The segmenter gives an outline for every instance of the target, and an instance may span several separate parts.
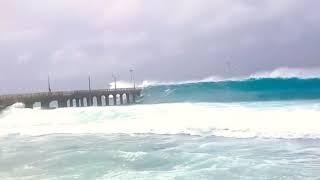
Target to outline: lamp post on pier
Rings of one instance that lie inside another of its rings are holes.
[[[134,71],[133,69],[128,70],[130,71],[131,79],[132,84],[133,82],[133,87],[135,90],[135,84]]]
[[[136,88],[134,74],[134,70],[132,69],[128,70],[130,71],[131,78],[131,82],[133,82],[133,85],[134,91],[132,95],[133,101],[134,104],[136,101],[136,97],[135,90]]]
[[[117,77],[113,74],[112,73],[112,77],[114,80],[114,87],[116,91],[117,88]]]
[[[51,87],[50,80],[50,76],[48,74],[48,80],[47,78],[48,86],[48,92],[51,93]]]

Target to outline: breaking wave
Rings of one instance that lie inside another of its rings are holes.
[[[320,68],[311,68],[307,69],[303,68],[295,68],[281,67],[283,68],[278,68],[274,70],[270,71],[266,71],[255,73],[249,76],[249,78],[294,78],[305,79],[320,78]]]
[[[315,79],[320,78],[320,68],[297,68],[281,67],[270,71],[262,71],[251,74],[247,76],[243,76],[233,77],[226,78],[221,76],[210,76],[199,80],[173,81],[158,81],[146,80],[142,82],[143,83],[138,86],[143,87],[155,86],[168,85],[172,85],[187,84],[194,83],[211,82],[232,81],[243,81],[253,79],[264,79],[268,78],[285,79],[295,78],[300,79]]]
[[[38,135],[62,133],[81,134],[112,134],[116,133],[131,134],[147,133],[162,134],[184,134],[204,136],[217,136],[241,138],[250,138],[254,137],[269,138],[320,138],[320,123],[319,119],[320,111],[320,101],[294,101],[292,102],[236,103],[179,103],[148,105],[109,107],[67,108],[51,110],[28,109],[18,108],[19,106],[11,107],[5,111],[0,116],[0,135],[5,136],[12,134],[27,135]]]
[[[263,78],[259,79],[250,79],[239,81],[202,82],[182,84],[162,85],[145,87],[143,91],[143,102],[147,104],[164,103],[191,102],[231,102],[266,101],[298,100],[303,100],[320,99],[320,79],[306,79],[290,78],[286,79],[280,78]]]
[[[5,136],[12,134],[27,135],[38,135],[64,133],[81,134],[93,133],[112,134],[116,133],[133,134],[145,133],[164,134],[186,134],[204,136],[219,136],[241,138],[259,137],[264,138],[320,138],[320,75],[316,69],[307,71],[300,69],[295,70],[282,68],[268,73],[259,73],[243,79],[232,79],[224,80],[214,77],[198,81],[192,81],[176,83],[156,84],[145,86],[142,93],[143,97],[142,104],[134,106],[71,108],[64,108],[52,110],[26,109],[20,104],[16,104],[8,108],[0,114],[0,135]],[[130,83],[120,82],[118,86],[130,86]]]

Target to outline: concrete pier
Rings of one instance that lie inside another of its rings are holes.
[[[41,103],[41,108],[45,109],[52,108],[49,103],[56,101],[57,103],[57,107],[61,108],[68,107],[68,100],[69,102],[69,107],[73,107],[74,99],[75,101],[75,106],[79,107],[90,106],[101,106],[104,104],[109,107],[110,103],[109,97],[113,99],[113,105],[132,104],[136,103],[136,98],[140,96],[142,89],[140,88],[124,88],[120,89],[111,89],[89,90],[91,91],[85,90],[70,91],[48,92],[23,94],[0,95],[0,110],[5,108],[15,103],[23,103],[26,108],[32,108],[36,102]],[[104,103],[101,102],[104,101]]]

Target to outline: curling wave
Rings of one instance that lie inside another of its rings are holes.
[[[145,87],[143,91],[144,99],[143,97],[143,102],[148,104],[161,103],[191,102],[236,102],[259,101],[297,100],[301,100],[320,99],[320,78],[307,79],[291,78],[284,79],[282,78],[262,78],[258,79],[250,79],[238,81],[203,82],[180,84],[161,85]]]
[[[204,79],[197,80],[177,81],[179,82],[171,81],[164,82],[158,81],[150,81],[146,80],[142,82],[141,87],[157,86],[166,85],[172,85],[187,84],[194,83],[211,82],[232,81],[244,81],[252,79],[265,79],[269,78],[280,79],[288,79],[292,78],[303,79],[319,79],[320,77],[320,68],[297,68],[282,67],[269,71],[262,71],[254,73],[248,76],[231,77],[227,78],[222,77],[218,76],[212,76],[204,78]],[[130,87],[132,86],[127,86]]]

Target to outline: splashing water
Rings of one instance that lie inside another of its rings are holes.
[[[175,103],[152,105],[142,105],[115,107],[69,108],[65,108],[47,111],[38,109],[11,108],[2,114],[0,124],[1,130],[0,135],[6,136],[11,134],[32,135],[32,136],[39,135],[63,133],[82,134],[112,134],[116,133],[127,134],[153,133],[156,134],[184,134],[204,136],[214,135],[218,136],[240,138],[256,137],[279,138],[320,138],[320,123],[318,119],[320,110],[320,102],[298,101],[291,102],[274,102],[234,103],[230,104],[220,103]]]
[[[284,68],[270,73],[255,75],[255,79],[248,79],[220,81],[213,79],[204,81],[170,84],[154,84],[143,89],[143,104],[132,106],[122,106],[75,108],[65,108],[52,110],[26,109],[20,104],[16,104],[0,113],[0,179],[320,179],[320,81],[315,72],[294,72]],[[306,75],[307,78],[297,78],[295,74],[301,76]]]

